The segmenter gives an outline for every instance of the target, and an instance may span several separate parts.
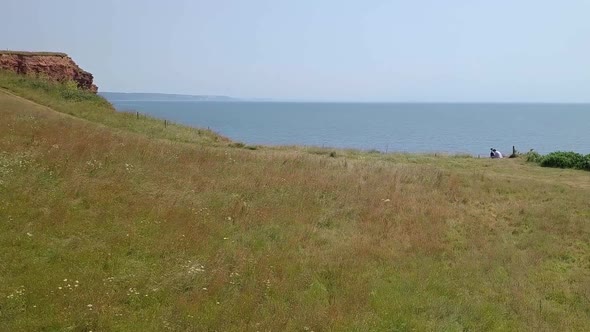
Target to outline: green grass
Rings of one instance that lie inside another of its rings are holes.
[[[35,56],[52,56],[67,57],[67,54],[58,52],[40,52],[22,51],[2,50],[0,50],[0,55],[14,55]]]
[[[204,131],[175,125],[164,128],[159,119],[136,119],[135,114],[118,114],[99,96],[65,98],[62,86],[1,74],[0,86],[35,103],[0,91],[0,293],[0,331],[154,331],[171,330],[348,331],[585,330],[590,323],[590,203],[590,179],[585,171],[542,168],[518,159],[496,160],[434,155],[390,154],[358,151],[294,147],[256,147],[255,151]]]

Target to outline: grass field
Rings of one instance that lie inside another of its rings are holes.
[[[0,73],[0,274],[0,330],[5,331],[441,331],[527,330],[532,331],[582,331],[590,326],[590,173],[583,171],[541,168],[518,159],[495,160],[448,156],[389,154],[336,150],[295,147],[257,147],[249,150],[209,131],[170,125],[164,128],[162,121],[116,112],[101,98],[42,81]]]

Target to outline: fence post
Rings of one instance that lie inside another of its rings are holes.
[[[509,158],[515,158],[517,157],[517,153],[514,145],[512,151],[513,149],[513,151],[511,155],[510,154]]]
[[[136,118],[139,119],[139,112],[136,112]]]
[[[164,120],[165,129],[167,126],[167,120]]]

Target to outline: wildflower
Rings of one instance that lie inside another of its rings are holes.
[[[33,235],[33,234],[29,232],[25,233],[28,235],[26,236],[32,237]]]
[[[205,271],[205,269],[203,265],[197,264],[193,264],[195,265],[190,266],[188,272],[190,274],[200,273]]]
[[[137,295],[141,294],[136,290],[138,289],[133,288],[129,288],[127,295],[129,296],[132,295]]]

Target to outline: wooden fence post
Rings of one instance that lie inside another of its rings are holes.
[[[511,155],[510,154],[509,158],[515,158],[517,157],[517,153],[514,145],[512,151],[513,149],[513,151]]]

